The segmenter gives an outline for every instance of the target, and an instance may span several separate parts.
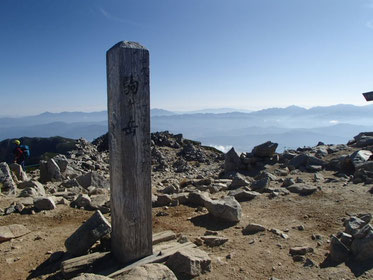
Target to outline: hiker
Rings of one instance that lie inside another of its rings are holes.
[[[14,155],[14,162],[22,166],[23,170],[25,170],[25,159],[28,158],[29,154],[29,149],[27,145],[21,145],[20,139],[19,141],[18,139],[13,142],[17,145],[13,151]]]

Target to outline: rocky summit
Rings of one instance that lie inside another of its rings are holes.
[[[112,246],[110,239],[111,222],[108,135],[103,135],[91,143],[83,139],[74,140],[58,138],[44,139],[24,139],[31,148],[37,152],[32,159],[33,166],[24,172],[20,166],[10,162],[10,140],[3,141],[0,146],[3,161],[0,165],[0,270],[4,279],[111,279],[355,279],[373,279],[372,259],[373,233],[371,222],[373,207],[371,202],[373,193],[373,132],[360,133],[346,144],[323,144],[278,152],[276,143],[268,141],[240,154],[233,148],[226,154],[195,141],[165,131],[151,134],[152,199],[153,229],[153,252],[163,252],[164,257],[158,259],[157,264],[145,263],[125,272],[115,272],[107,254]],[[167,255],[171,248],[181,248]]]

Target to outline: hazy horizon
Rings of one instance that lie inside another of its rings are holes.
[[[163,110],[179,114],[188,113],[197,111],[214,110],[222,110],[228,109],[234,111],[245,111],[255,112],[268,109],[283,109],[291,107],[296,107],[303,108],[307,110],[314,108],[320,107],[343,106],[350,106],[348,105],[360,107],[372,106],[373,103],[368,103],[363,105],[359,105],[349,104],[339,103],[341,104],[336,104],[320,106],[301,106],[293,104],[285,106],[266,107],[254,109],[243,108],[221,107],[196,107],[196,109],[190,110],[173,110],[165,108],[151,107],[151,110]],[[17,118],[33,116],[37,116],[43,114],[49,113],[53,114],[66,113],[95,113],[104,112],[108,110],[106,108],[102,110],[88,111],[71,111],[67,110],[59,111],[44,111],[33,114],[27,114],[21,115],[17,114],[11,115],[6,115],[0,114],[0,118]]]
[[[2,0],[0,12],[0,33],[2,40],[0,47],[0,81],[1,115],[34,115],[41,112],[82,111],[104,111],[107,105],[105,52],[119,41],[137,41],[150,51],[150,90],[152,107],[175,111],[190,111],[202,108],[216,108],[229,107],[253,110],[276,107],[285,107],[291,104],[303,107],[326,106],[343,103],[361,106],[366,103],[361,93],[373,90],[373,35],[373,2],[369,0],[319,0],[309,1],[287,0],[236,0],[232,2],[223,0],[157,1],[144,0],[134,1],[94,0],[88,1]]]

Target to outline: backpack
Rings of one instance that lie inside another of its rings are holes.
[[[30,149],[28,145],[20,145],[20,147],[22,151],[25,158],[29,158],[30,156]]]

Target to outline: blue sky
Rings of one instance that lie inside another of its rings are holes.
[[[254,109],[295,105],[307,107],[340,104],[367,105],[360,93],[373,90],[373,1],[359,0],[192,0],[185,1],[169,0],[65,0],[61,1],[43,0],[0,0],[0,115],[25,115],[46,112],[106,110],[106,68],[105,53],[113,45],[121,40],[137,41],[149,49],[151,68],[151,107],[172,110],[192,110],[206,108],[233,107],[243,109]]]

